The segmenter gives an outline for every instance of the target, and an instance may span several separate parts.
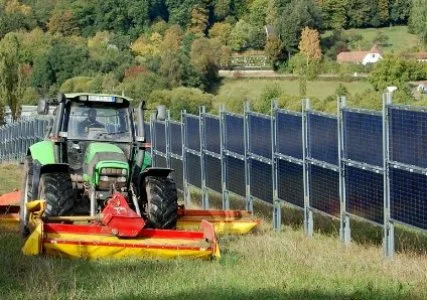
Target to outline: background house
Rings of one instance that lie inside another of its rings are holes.
[[[340,63],[352,63],[366,65],[370,63],[375,63],[382,59],[382,52],[378,49],[376,45],[375,45],[368,51],[354,51],[340,52],[337,56],[337,62]]]

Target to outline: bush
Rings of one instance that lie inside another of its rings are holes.
[[[134,99],[139,100],[148,99],[151,93],[155,90],[160,90],[165,89],[169,87],[167,80],[163,77],[159,75],[152,73],[146,74],[140,74],[136,76],[127,78],[121,83],[117,87],[118,92],[124,92],[125,95]]]
[[[205,106],[208,111],[211,111],[212,105],[213,95],[204,92],[196,88],[179,87],[172,90],[155,90],[150,94],[148,102],[150,106],[155,106],[159,104],[165,105],[170,110],[171,118],[176,120],[180,120],[181,111],[185,109],[188,113],[199,114],[199,106]]]
[[[259,99],[254,104],[255,111],[266,114],[270,114],[271,112],[271,103],[274,99],[278,99],[280,97],[281,93],[281,89],[279,84],[278,83],[274,83],[265,86],[261,94]]]

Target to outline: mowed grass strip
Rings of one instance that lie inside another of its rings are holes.
[[[23,169],[23,166],[19,164],[0,164],[0,195],[10,192],[20,188],[21,182],[21,173]]]
[[[285,80],[269,79],[223,79],[223,81],[217,92],[217,99],[226,104],[228,100],[241,100],[246,98],[250,100],[258,100],[267,86],[276,85],[281,89],[284,94],[299,96],[299,84],[298,80]],[[352,94],[361,93],[367,89],[372,88],[368,81],[341,82],[339,81],[328,81],[316,80],[307,82],[307,93],[308,97],[314,97],[320,99],[324,99],[332,95],[335,97],[335,92],[339,85],[341,84],[346,87],[349,93]]]
[[[276,233],[271,230],[269,219],[264,219],[264,225],[255,233],[240,237],[220,237],[222,256],[220,261],[172,260],[115,260],[91,261],[44,257],[27,257],[20,254],[22,243],[15,233],[0,232],[0,299],[201,299],[395,299],[421,299],[427,297],[427,260],[425,256],[410,254],[398,254],[391,260],[384,259],[381,247],[353,244],[348,247],[343,247],[335,236],[317,234],[312,238],[307,238],[301,228],[293,228],[286,226],[282,232]],[[5,172],[0,172],[0,178],[6,176]]]

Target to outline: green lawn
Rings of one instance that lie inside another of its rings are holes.
[[[368,50],[373,44],[373,40],[379,31],[383,33],[389,38],[388,45],[381,47],[384,53],[388,53],[393,52],[397,53],[414,47],[419,44],[419,38],[415,35],[408,33],[407,26],[395,26],[391,27],[378,28],[358,29],[350,29],[345,32],[351,33],[358,34],[362,35],[363,39],[360,44],[363,50]],[[325,35],[331,34],[330,32],[326,32]]]
[[[427,257],[413,254],[397,254],[393,260],[384,259],[381,248],[372,244],[354,244],[344,249],[335,234],[323,234],[317,233],[310,239],[305,236],[300,226],[284,226],[280,233],[276,233],[271,230],[269,218],[265,218],[264,223],[258,232],[242,237],[220,237],[222,257],[219,261],[198,261],[181,259],[168,261],[150,260],[146,261],[128,260],[116,261],[112,260],[100,261],[70,260],[59,258],[37,257],[25,257],[20,254],[21,242],[14,233],[0,232],[0,299],[6,299],[269,299],[421,299],[427,297]],[[0,166],[0,182],[6,178],[11,182],[10,174],[17,174],[19,170],[16,166]],[[257,204],[255,211],[259,213],[272,210]],[[298,214],[294,214],[285,216],[286,221]]]
[[[278,85],[282,91],[282,93],[297,96],[299,95],[299,84],[298,80],[262,79],[223,79],[221,86],[217,90],[216,102],[226,103],[241,101],[246,98],[252,101],[257,101],[262,93],[268,85]],[[334,96],[337,88],[340,84],[344,85],[346,87],[350,94],[360,93],[367,89],[371,88],[371,85],[366,81],[343,82],[337,81],[328,81],[317,80],[307,82],[307,91],[308,97],[314,97],[320,99],[324,99],[329,96]]]

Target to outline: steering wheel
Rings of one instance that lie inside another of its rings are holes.
[[[103,136],[108,134],[108,131],[104,128],[89,128],[88,137],[90,139],[97,139],[103,137]]]

